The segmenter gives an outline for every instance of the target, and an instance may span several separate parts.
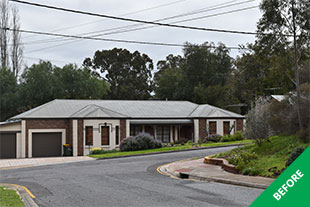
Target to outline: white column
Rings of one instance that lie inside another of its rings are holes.
[[[21,158],[25,158],[26,156],[26,121],[24,120],[22,120],[21,125]]]
[[[145,125],[142,125],[142,132],[145,133]]]
[[[194,119],[194,142],[197,143],[199,138],[199,120],[198,119]]]
[[[174,126],[170,125],[170,142],[173,142],[173,127]]]
[[[223,126],[223,120],[217,120],[216,123],[217,121],[216,127],[217,125],[217,134],[221,135],[222,137],[224,135],[223,130],[224,129]]]
[[[130,135],[130,120],[126,119],[126,137],[129,137]]]
[[[178,127],[180,126],[177,125],[176,124],[174,129],[175,131],[174,136],[175,134],[174,140],[177,141],[178,139]]]
[[[21,133],[16,133],[16,158],[22,158],[22,154],[21,151],[22,153],[22,148],[21,144],[22,142],[22,138]]]
[[[73,144],[72,148],[73,146],[73,156],[78,156],[78,122],[77,120],[73,120],[72,129]]]

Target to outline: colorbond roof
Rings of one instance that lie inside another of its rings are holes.
[[[198,105],[194,103],[186,101],[169,101],[139,100],[65,100],[57,99],[13,117],[11,119],[43,118],[184,118],[207,117],[219,117],[244,118],[243,116],[215,107],[208,105]]]

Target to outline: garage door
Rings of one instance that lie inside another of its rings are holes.
[[[0,158],[16,158],[16,133],[0,133]]]
[[[61,156],[61,146],[62,148],[61,139],[61,133],[33,133],[32,136],[32,157],[52,157]]]

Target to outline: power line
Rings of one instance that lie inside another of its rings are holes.
[[[246,3],[256,1],[254,0],[249,0],[232,4],[228,3],[235,2],[236,0],[226,2],[210,6],[184,13],[168,17],[155,20],[154,19],[155,22],[167,20],[186,16],[193,15],[200,13],[216,10],[224,8],[238,5]],[[82,35],[95,34],[95,33],[111,31],[117,30],[134,27],[144,24],[137,23],[139,24],[134,24],[123,26],[116,27],[108,29],[94,31],[92,32],[81,33],[77,35]],[[26,43],[32,44],[43,43],[45,43],[47,40],[49,44],[49,42],[53,42],[66,41],[64,38],[60,38],[56,37],[58,38],[53,38],[37,40],[31,41]],[[94,36],[92,37],[102,36],[106,34],[101,35],[97,34],[99,35]],[[121,30],[120,33],[123,31],[128,31],[126,30]],[[127,14],[129,14],[136,13],[134,12],[130,13]],[[155,26],[148,27],[145,28],[150,28]],[[229,5],[225,5],[228,4],[230,4]],[[53,32],[55,31],[50,31]]]
[[[259,6],[254,6],[250,7],[247,7],[239,9],[227,11],[228,12],[223,12],[195,18],[182,20],[171,23],[175,23],[186,22],[201,19],[218,16],[242,11],[250,9],[256,8]],[[125,30],[123,30],[112,32],[100,34],[89,36],[90,37],[98,37],[106,35],[117,34],[118,34],[126,32],[136,31],[150,28],[157,27],[153,25],[149,26],[136,28]],[[55,38],[51,38],[43,40],[39,40],[26,43],[23,44],[29,44],[42,44],[47,43],[64,41],[68,41],[68,39],[66,39],[57,37]],[[91,32],[90,32],[79,34],[80,35],[92,34],[104,31],[110,31],[112,30],[126,28],[131,27],[137,25],[142,25],[140,24],[135,24],[133,25],[129,25],[121,27],[112,28],[107,30],[102,30]],[[178,15],[174,16],[161,19],[155,20],[156,21],[171,19],[182,16],[183,15]],[[232,4],[225,6],[228,7],[233,5],[237,5],[243,3],[247,3],[252,1],[254,0],[240,2],[236,4]],[[224,8],[222,7],[216,7],[215,10],[219,8]],[[78,41],[82,41],[80,40],[76,40],[72,42]],[[59,44],[57,45],[62,45],[60,44]]]
[[[198,27],[192,26],[178,25],[162,23],[135,19],[120,17],[109,15],[94,13],[78,10],[68,9],[66,8],[47,5],[29,2],[25,1],[17,0],[8,0],[10,1],[18,3],[30,5],[40,7],[68,12],[86,15],[112,19],[131,22],[135,22],[139,23],[155,25],[168,27],[195,30],[205,31],[214,32],[229,33],[233,34],[252,35],[256,35],[259,34],[255,32],[251,32],[232,30],[217,29],[209,28]]]
[[[147,11],[163,7],[168,6],[179,3],[186,1],[189,1],[187,0],[180,0],[176,1],[159,5],[143,9],[131,12],[124,14],[120,15],[122,16],[126,16],[139,13],[146,11]],[[96,21],[92,21],[76,25],[71,26],[58,29],[50,31],[50,32],[54,32],[64,30],[70,29],[78,27],[87,25],[105,21],[106,20],[98,20]],[[28,36],[27,38],[29,38]]]
[[[10,31],[16,31],[24,33],[34,34],[41,35],[54,36],[63,37],[80,39],[95,40],[101,41],[118,42],[124,43],[139,44],[149,45],[162,46],[179,47],[183,47],[187,45],[183,44],[172,43],[152,42],[143,41],[127,40],[115,39],[101,38],[89,37],[73,35],[56,33],[44,32],[39,31],[25,30],[19,29],[17,30],[9,28],[0,28],[2,29]],[[240,49],[242,48],[236,47],[227,47],[225,48],[232,49]],[[210,48],[219,48],[215,46],[214,46],[210,46]]]

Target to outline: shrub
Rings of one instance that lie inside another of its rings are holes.
[[[90,152],[91,155],[100,154],[112,153],[118,151],[116,149],[110,150],[104,150],[100,148],[92,148]]]
[[[244,138],[243,133],[240,131],[235,132],[233,135],[230,136],[233,137],[233,139],[236,141],[245,139]]]
[[[222,142],[227,142],[232,141],[232,139],[230,135],[225,135],[219,140]]]
[[[214,134],[210,135],[206,137],[206,141],[217,142],[220,140],[221,136],[217,134]]]
[[[181,138],[175,142],[175,144],[179,144],[184,145],[187,141],[185,138]]]
[[[128,137],[123,140],[122,141],[120,144],[120,150],[123,151],[132,151],[141,150],[158,148],[162,147],[162,144],[154,139],[154,137],[149,134],[145,133],[141,133],[134,137]]]
[[[248,115],[246,119],[246,126],[245,137],[249,139],[254,139],[258,145],[262,144],[263,140],[268,139],[268,138],[271,134],[271,130],[269,125],[267,121],[269,117],[269,114],[268,109],[269,105],[268,100],[263,98],[260,98],[256,100],[255,105],[248,113]]]
[[[290,156],[286,163],[286,167],[287,167],[293,163],[299,156],[299,155],[303,153],[304,149],[305,148],[299,147],[295,149]]]
[[[191,145],[194,143],[192,142],[194,141],[190,140],[189,141],[188,140],[186,144]]]
[[[305,142],[309,142],[309,131],[310,129],[309,128],[305,128],[303,129],[302,129],[298,131],[297,131],[296,135],[301,141]]]

